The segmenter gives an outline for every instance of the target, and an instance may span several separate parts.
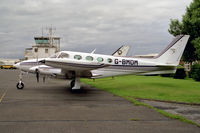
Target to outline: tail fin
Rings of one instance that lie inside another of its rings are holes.
[[[116,51],[111,55],[115,56],[126,56],[128,54],[130,47],[131,46],[124,45],[122,46]]]
[[[158,60],[156,61],[161,64],[173,65],[177,66],[179,63],[185,48],[187,43],[190,36],[188,35],[178,35],[180,36],[176,36],[176,37],[168,46],[168,47],[163,50],[159,55],[154,58]]]

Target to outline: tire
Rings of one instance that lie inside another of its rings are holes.
[[[19,89],[23,89],[24,87],[24,83],[23,82],[19,83],[19,81],[16,86],[18,90]]]
[[[71,90],[75,85],[75,80],[72,80],[70,84]]]

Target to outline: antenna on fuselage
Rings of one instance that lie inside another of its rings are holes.
[[[90,53],[93,54],[94,54],[96,50],[96,48]]]

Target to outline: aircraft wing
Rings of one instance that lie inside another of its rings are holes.
[[[99,68],[103,68],[109,66],[109,65],[102,63],[90,62],[75,60],[66,59],[54,58],[47,58],[49,59],[42,60],[39,62],[49,66],[62,69],[63,72],[65,73],[74,72],[78,73],[80,77],[91,77],[93,76],[91,72],[91,70],[94,70]]]

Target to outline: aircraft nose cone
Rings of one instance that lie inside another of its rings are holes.
[[[16,63],[15,65],[14,63],[14,67],[19,68],[20,67],[20,63]]]

